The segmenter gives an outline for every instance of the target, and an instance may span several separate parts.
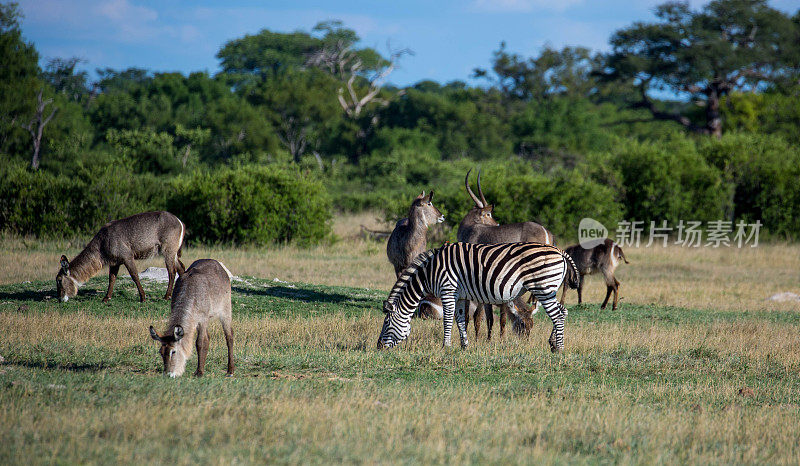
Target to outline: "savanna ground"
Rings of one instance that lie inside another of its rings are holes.
[[[470,349],[441,349],[441,322],[414,321],[410,340],[393,351],[374,350],[382,318],[380,305],[393,281],[382,243],[358,238],[359,224],[377,227],[374,216],[347,217],[335,225],[340,241],[312,248],[235,249],[190,247],[184,250],[184,263],[207,256],[219,259],[244,280],[233,283],[236,377],[224,378],[225,345],[219,326],[214,324],[206,377],[171,380],[160,375],[160,360],[146,327],[163,328],[169,308],[162,283],[144,281],[150,300],[140,305],[131,279],[120,278],[111,303],[101,304],[108,277],[102,274],[83,287],[77,298],[63,305],[55,300],[54,278],[61,252],[73,258],[83,242],[41,242],[17,238],[0,239],[0,356],[0,463],[231,462],[324,463],[500,462],[505,463],[621,462],[626,463],[798,463],[800,453],[800,304],[771,302],[765,298],[782,291],[800,292],[800,246],[776,244],[750,249],[627,248],[630,264],[618,268],[622,300],[618,312],[597,309],[605,290],[600,278],[590,277],[584,291],[588,303],[577,307],[575,292],[569,293],[565,353],[553,356],[546,345],[551,323],[539,313],[529,340],[508,334],[501,340],[472,339]],[[140,263],[140,269],[164,264],[151,259]],[[187,373],[193,373],[196,355],[189,362]]]

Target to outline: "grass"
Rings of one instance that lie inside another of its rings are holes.
[[[800,246],[773,245],[746,250],[633,249],[625,252],[632,263],[619,268],[623,299],[617,312],[597,309],[604,294],[600,280],[591,280],[586,290],[588,305],[570,305],[564,354],[552,355],[546,346],[551,324],[539,313],[529,339],[473,340],[469,349],[441,349],[441,322],[413,321],[411,339],[393,351],[374,350],[383,315],[379,310],[391,281],[382,245],[344,234],[343,241],[310,250],[286,248],[237,250],[188,248],[183,258],[219,257],[244,280],[233,284],[236,377],[225,379],[225,345],[219,325],[213,325],[206,377],[171,380],[160,375],[160,359],[146,327],[164,328],[169,305],[160,298],[166,285],[144,281],[150,300],[140,305],[131,279],[121,279],[112,302],[101,304],[107,281],[102,274],[89,282],[74,300],[62,304],[53,299],[53,266],[66,244],[48,243],[24,246],[25,239],[6,238],[0,260],[17,275],[0,287],[0,407],[0,464],[148,462],[153,463],[459,463],[753,463],[796,464],[800,451],[800,306],[796,303],[775,303],[764,299],[775,291],[797,291]],[[193,373],[196,353],[186,369]]]

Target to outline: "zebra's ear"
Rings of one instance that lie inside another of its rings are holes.
[[[394,305],[387,300],[383,302],[383,312],[388,314],[394,311]]]

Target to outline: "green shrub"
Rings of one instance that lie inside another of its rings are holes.
[[[235,168],[223,168],[209,172],[197,172],[175,178],[171,185],[173,192],[167,203],[169,210],[179,216],[186,224],[191,238],[206,243],[228,242],[238,244],[249,243],[262,244],[293,241],[305,244],[318,242],[329,234],[331,214],[328,196],[321,183],[295,171],[266,166],[244,166]]]
[[[800,149],[787,143],[783,138],[777,136],[746,134],[726,134],[719,140],[709,139],[700,144],[700,153],[714,166],[723,173],[724,179],[730,187],[728,191],[731,202],[731,210],[727,218],[738,221],[743,220],[750,223],[761,219],[768,234],[795,239],[800,238],[800,190],[797,185],[800,178]]]
[[[613,151],[592,155],[587,159],[586,169],[596,181],[614,188],[618,199],[624,207],[625,218],[630,220],[658,221],[667,220],[671,226],[677,224],[680,219],[705,221],[723,219],[730,202],[729,188],[723,181],[720,171],[708,164],[691,139],[680,137],[660,142],[639,142],[629,139],[621,139]]]
[[[41,170],[32,172],[22,164],[7,165],[0,178],[0,231],[39,236],[64,236],[71,237],[96,233],[101,226],[110,221],[144,211],[162,209],[167,195],[164,180],[153,175],[142,175],[132,176],[121,167],[109,166],[78,166],[73,176],[55,175]]]

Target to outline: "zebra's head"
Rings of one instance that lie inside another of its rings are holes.
[[[410,332],[410,318],[405,318],[396,311],[396,307],[393,301],[388,300],[384,302],[383,310],[386,315],[384,321],[378,340],[377,345],[377,349],[392,348],[407,338]]]

